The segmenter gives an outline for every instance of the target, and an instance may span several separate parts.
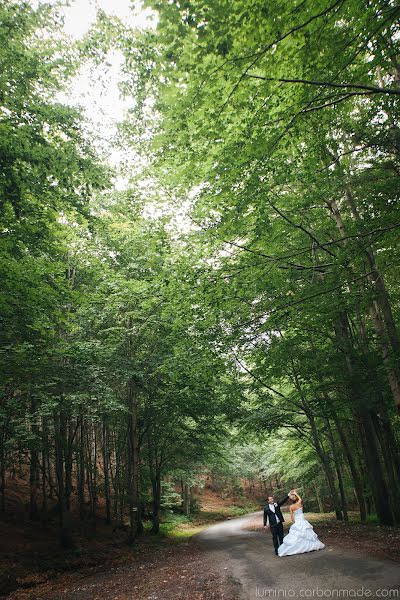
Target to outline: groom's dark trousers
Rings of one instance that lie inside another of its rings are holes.
[[[267,525],[267,520],[269,520],[270,528],[275,552],[277,555],[279,545],[283,543],[283,526],[284,518],[280,509],[280,508],[289,498],[289,496],[285,496],[283,500],[277,503],[274,503],[275,512],[271,511],[267,503],[264,507],[264,526]],[[277,523],[277,516],[279,521]]]
[[[281,521],[280,523],[274,526],[271,526],[271,530],[273,543],[275,550],[276,554],[278,552],[278,548],[283,542],[284,531],[283,530],[283,525]]]

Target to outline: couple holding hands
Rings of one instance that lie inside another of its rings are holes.
[[[304,516],[302,499],[295,490],[291,490],[280,502],[276,502],[273,495],[268,496],[267,502],[264,507],[264,528],[270,527],[275,553],[279,557],[290,555],[297,554],[323,549],[325,546],[319,539],[312,526]],[[291,520],[293,524],[290,528],[288,533],[284,538],[283,526],[284,518],[281,511],[281,506],[290,499],[292,503],[290,509]]]

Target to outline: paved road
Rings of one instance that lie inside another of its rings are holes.
[[[327,547],[323,550],[281,558],[274,555],[270,531],[261,532],[245,531],[246,524],[258,516],[262,519],[261,512],[214,525],[197,535],[197,540],[207,544],[208,548],[216,553],[216,558],[237,582],[243,599],[268,598],[400,598],[400,569],[396,563],[371,559],[356,553],[350,553],[336,547]]]

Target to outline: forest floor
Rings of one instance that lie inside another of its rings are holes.
[[[189,519],[175,514],[165,514],[159,537],[152,535],[147,531],[133,547],[126,544],[127,532],[122,529],[113,530],[100,517],[94,525],[89,523],[81,524],[73,513],[71,523],[73,531],[74,548],[67,550],[60,547],[54,522],[55,515],[47,522],[33,522],[28,519],[26,503],[21,502],[25,490],[17,482],[9,492],[9,501],[7,514],[0,517],[0,599],[72,598],[69,587],[82,587],[82,594],[92,577],[99,578],[101,573],[113,574],[117,579],[122,575],[125,586],[118,581],[118,596],[113,596],[111,588],[106,598],[130,599],[153,598],[152,589],[166,589],[173,578],[186,590],[188,585],[192,586],[194,599],[224,598],[221,589],[231,586],[224,573],[218,573],[203,548],[188,540],[210,524],[247,513],[255,508],[253,504],[241,499],[223,498],[208,490],[202,494],[202,511]],[[91,591],[86,597],[92,599],[97,597]],[[149,529],[151,523],[145,523],[145,529]],[[161,597],[169,598],[164,590]],[[99,597],[104,598],[103,587]],[[114,585],[112,577],[109,585]]]
[[[126,544],[126,532],[121,530],[114,531],[99,520],[95,532],[87,529],[74,537],[75,547],[67,552],[58,546],[53,525],[42,523],[29,523],[16,512],[0,521],[0,597],[12,600],[97,600],[162,600],[235,600],[241,597],[241,585],[237,582],[231,558],[227,557],[226,546],[230,547],[230,537],[223,547],[215,546],[211,549],[197,534],[213,523],[222,521],[226,526],[235,528],[243,520],[229,519],[253,508],[246,502],[232,504],[232,498],[223,499],[208,491],[202,499],[203,511],[189,520],[172,514],[166,517],[161,536],[144,535],[132,548]],[[322,541],[340,550],[357,552],[362,556],[400,562],[400,529],[360,524],[352,517],[349,525],[335,521],[332,514],[320,515],[308,515]],[[258,544],[256,553],[268,558],[272,547],[268,536],[262,536],[262,517],[258,515],[244,519],[241,553],[247,555],[247,543]],[[236,538],[232,548],[237,548]],[[249,539],[255,535],[257,540]]]
[[[126,549],[122,552],[117,551],[109,560],[104,560],[104,556],[100,556],[98,565],[90,567],[81,567],[71,572],[65,572],[53,578],[49,578],[49,573],[43,575],[41,580],[20,582],[21,587],[5,597],[11,600],[103,600],[107,599],[124,600],[185,600],[189,598],[195,600],[237,600],[236,587],[227,570],[221,569],[220,564],[207,552],[207,548],[192,541],[176,541],[166,538],[162,540],[148,540],[140,542],[140,551],[136,552]],[[23,589],[27,582],[30,587]]]

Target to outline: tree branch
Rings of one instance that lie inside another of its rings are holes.
[[[250,325],[261,319],[267,315],[271,316],[272,315],[280,311],[308,301],[315,298],[337,290],[361,280],[373,274],[373,270],[350,281],[346,281],[339,284],[331,288],[315,293],[311,295],[289,303],[279,306],[259,315],[253,319],[244,323],[241,323],[232,328],[235,330]]]
[[[222,111],[242,81],[248,73],[248,72],[258,61],[261,57],[273,47],[294,33],[306,27],[314,20],[324,16],[334,9],[337,5],[343,4],[346,0],[336,0],[335,2],[319,13],[312,16],[304,22],[292,28],[288,31],[277,38],[272,42],[267,45],[261,50],[258,52],[228,60],[227,63],[252,58],[253,59],[240,76],[238,80],[235,84],[221,108],[220,113]]]
[[[242,368],[252,377],[260,384],[267,389],[272,392],[284,399],[288,398],[281,393],[273,388],[269,386],[250,371],[238,358],[232,348],[231,349],[231,350],[236,361],[240,366]]]
[[[328,107],[335,106],[340,103],[346,100],[355,96],[368,96],[374,93],[370,91],[361,92],[351,92],[333,100],[329,102],[308,108],[301,111],[300,114],[304,114],[315,111],[323,109]]]
[[[346,89],[353,89],[366,90],[371,94],[385,94],[400,95],[400,88],[391,88],[375,86],[371,86],[364,84],[344,84],[314,80],[290,78],[269,78],[259,75],[251,74],[247,72],[242,75],[251,78],[266,81],[273,81],[281,83],[301,83],[301,84],[335,88]],[[356,95],[355,91],[352,95]]]

